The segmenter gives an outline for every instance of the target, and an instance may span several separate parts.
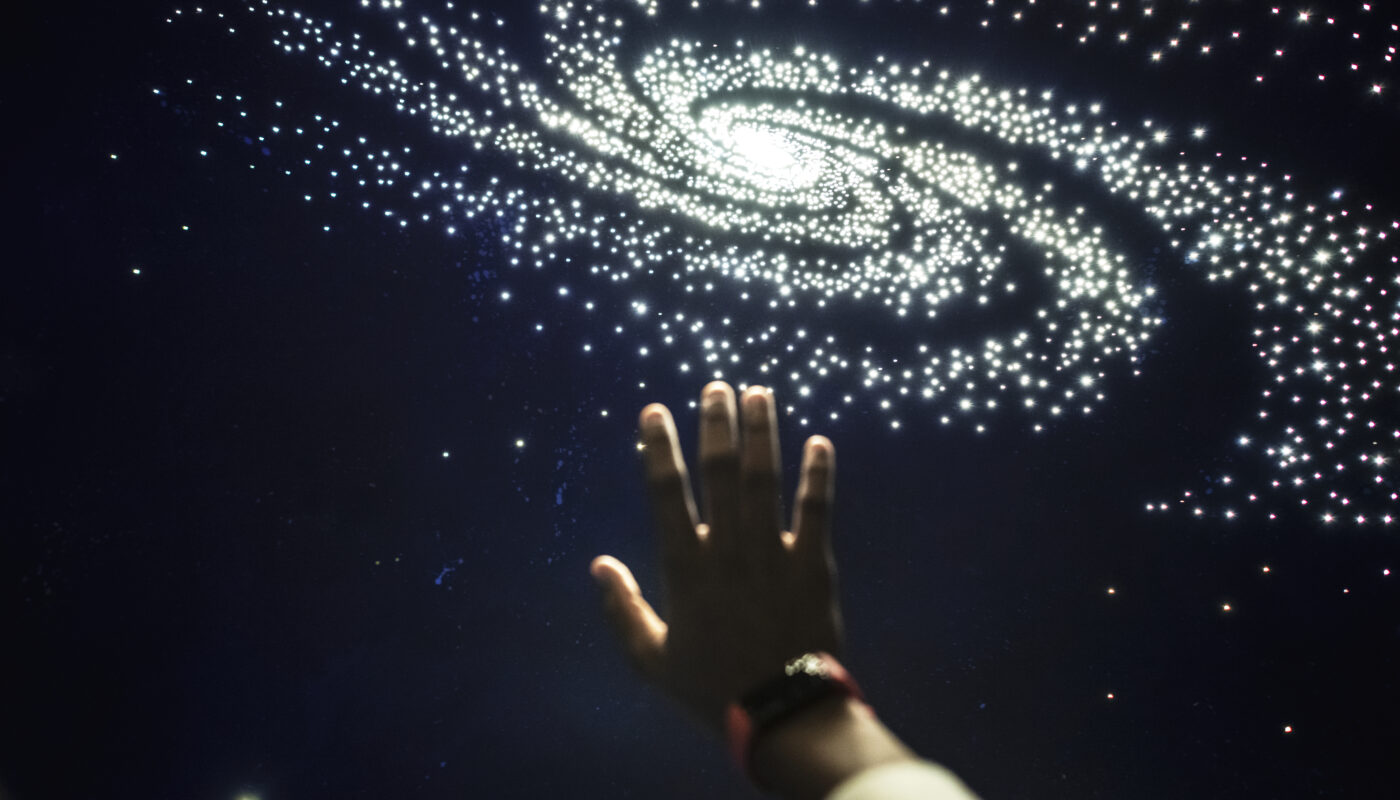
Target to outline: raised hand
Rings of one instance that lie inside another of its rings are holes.
[[[811,436],[805,445],[791,529],[783,528],[777,420],[772,392],[758,386],[747,389],[738,407],[732,387],[715,381],[702,392],[699,453],[704,509],[703,522],[697,511],[674,422],[665,405],[649,404],[640,415],[645,465],[659,543],[665,596],[664,615],[659,615],[642,596],[630,569],[607,554],[594,559],[589,569],[603,591],[605,610],[631,662],[646,676],[718,732],[722,730],[724,706],[778,671],[788,659],[815,649],[839,654],[842,636],[829,534],[832,508],[835,460],[833,444],[823,436]]]

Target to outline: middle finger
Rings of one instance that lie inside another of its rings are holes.
[[[733,389],[726,383],[717,381],[706,386],[701,398],[699,457],[701,470],[704,517],[709,526],[707,545],[715,549],[718,556],[726,559],[735,553],[738,539],[739,503],[739,459],[736,400]]]
[[[781,469],[776,414],[772,393],[763,387],[751,387],[745,394],[742,402],[743,438],[740,457],[741,466],[740,548],[753,562],[762,567],[774,563],[782,551]]]

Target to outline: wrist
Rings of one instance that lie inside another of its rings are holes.
[[[915,755],[877,719],[866,703],[850,697],[832,696],[815,703],[768,729],[753,742],[751,760],[752,774],[758,783],[786,798],[823,798],[844,780],[868,768],[891,762],[914,759]]]

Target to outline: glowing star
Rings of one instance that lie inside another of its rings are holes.
[[[729,133],[735,153],[749,162],[749,167],[758,172],[765,172],[779,176],[796,171],[800,165],[788,142],[779,131],[771,129],[741,126]]]
[[[1053,169],[1063,168],[1076,190],[1160,230],[1162,248],[1211,281],[1236,281],[1257,321],[1248,352],[1256,353],[1261,399],[1236,439],[1274,479],[1314,519],[1382,519],[1396,497],[1355,488],[1383,467],[1341,470],[1382,436],[1400,438],[1387,408],[1395,393],[1393,299],[1371,277],[1385,226],[1359,230],[1334,199],[1308,206],[1285,173],[1247,166],[1222,168],[1212,153],[1183,153],[1207,128],[1172,138],[1166,126],[1120,124],[1103,103],[1063,103],[1050,91],[995,84],[951,65],[748,41],[711,41],[692,30],[695,9],[746,14],[714,0],[562,0],[538,8],[537,46],[514,55],[498,31],[505,23],[448,5],[441,19],[395,2],[364,3],[373,36],[268,3],[245,6],[239,32],[262,19],[273,46],[393,113],[406,141],[383,142],[317,109],[215,93],[249,141],[303,154],[303,169],[325,171],[326,190],[305,196],[355,203],[398,228],[420,220],[486,240],[503,274],[550,276],[551,300],[578,310],[600,329],[578,339],[579,357],[591,357],[599,334],[626,336],[637,357],[693,379],[762,379],[780,391],[796,420],[836,418],[831,406],[864,403],[894,432],[960,424],[980,433],[996,418],[1019,416],[1033,433],[1109,401],[1127,377],[1151,372],[1141,356],[1164,321],[1135,253],[1122,252],[1093,212],[1057,193]],[[529,319],[534,335],[559,336],[565,321]],[[1213,519],[1245,515],[1237,504],[1192,512]],[[228,35],[227,13],[195,11],[181,18],[205,17]],[[1203,34],[1193,23],[1169,46]],[[443,152],[462,152],[463,163],[441,163]],[[1312,425],[1320,406],[1333,424]]]

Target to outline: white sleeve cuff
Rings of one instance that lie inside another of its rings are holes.
[[[976,796],[950,771],[936,764],[925,761],[903,761],[876,766],[860,772],[841,783],[827,796],[827,800],[976,800]]]

